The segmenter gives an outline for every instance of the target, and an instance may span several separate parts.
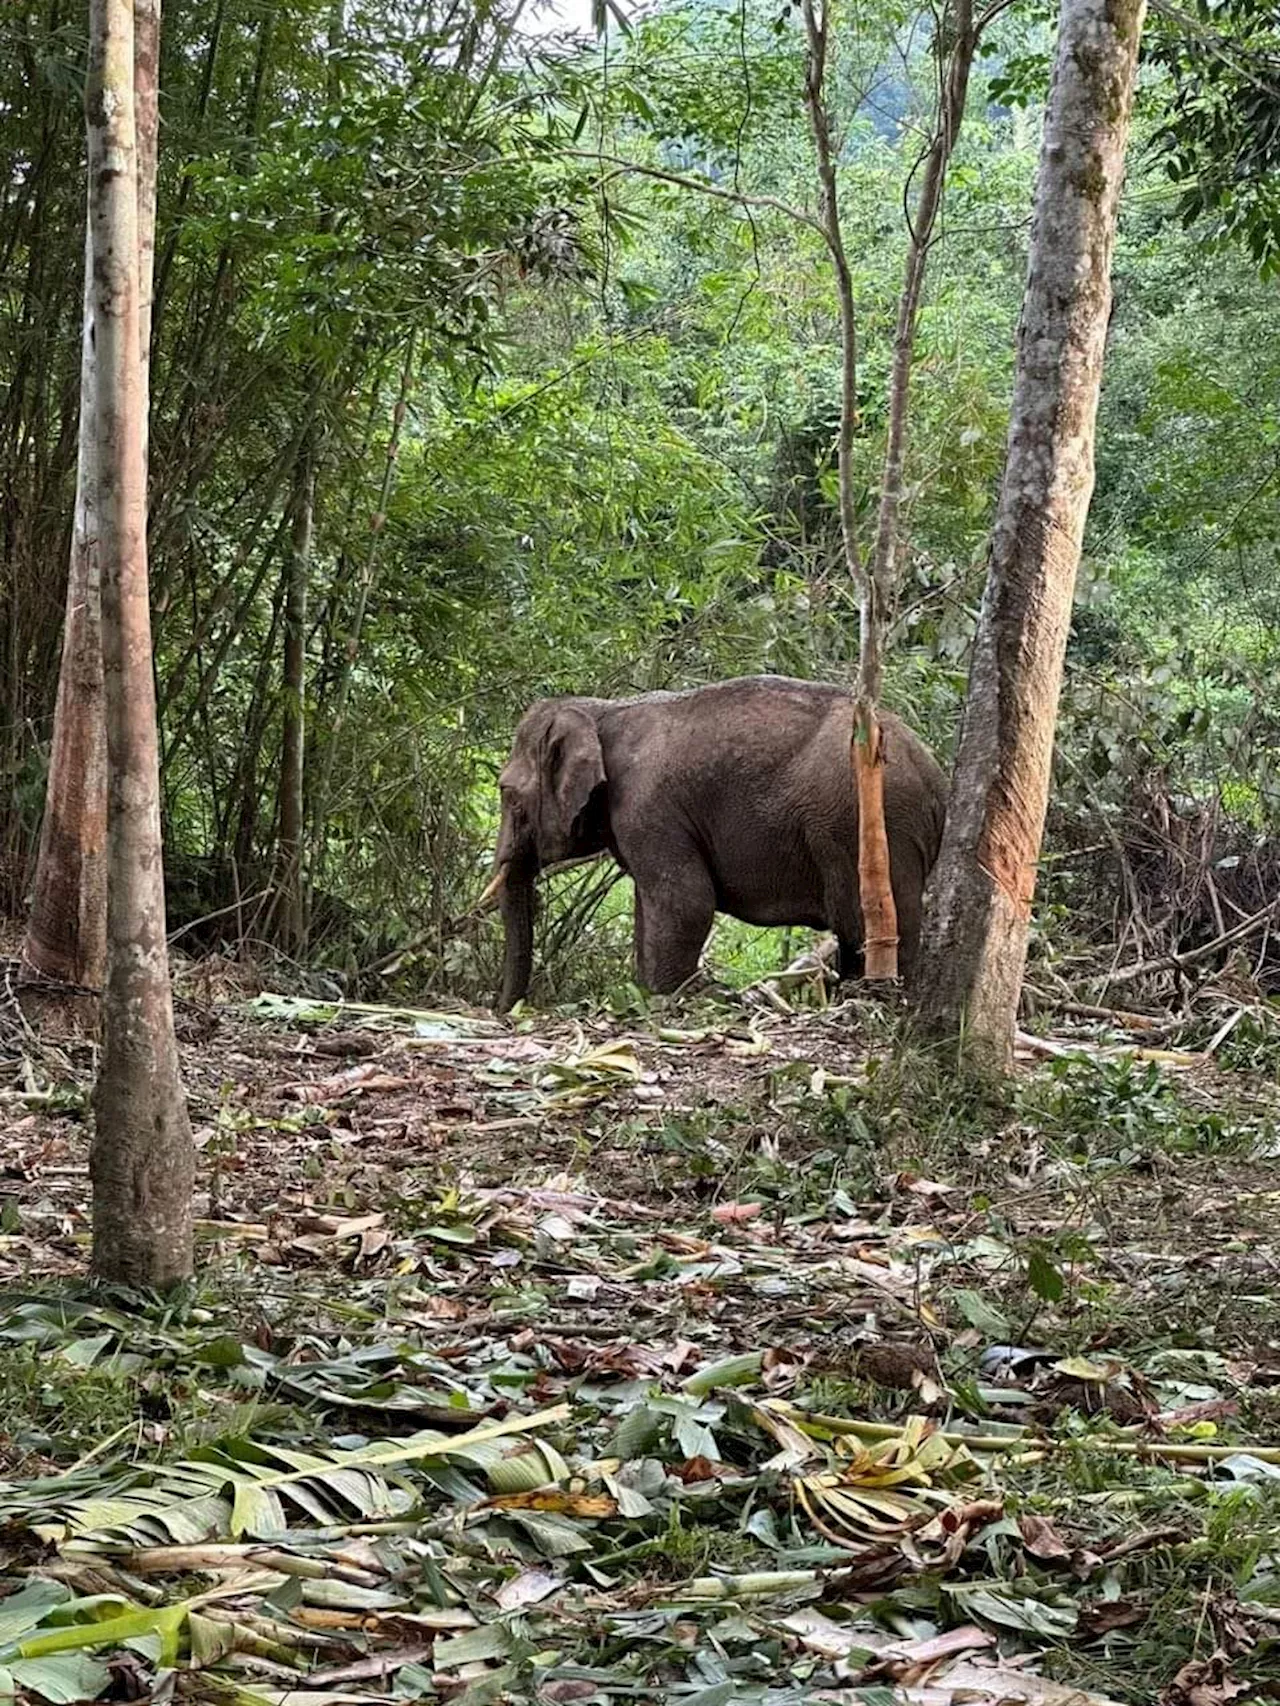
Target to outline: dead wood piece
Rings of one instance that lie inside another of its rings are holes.
[[[1172,954],[1114,969],[1101,980],[1104,988],[1133,981],[1140,977],[1166,971],[1185,970],[1206,959],[1222,949],[1246,938],[1271,920],[1280,900],[1272,901],[1239,924],[1212,940],[1182,954]]]

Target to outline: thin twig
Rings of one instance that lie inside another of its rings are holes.
[[[1269,921],[1280,903],[1278,899],[1272,901],[1231,930],[1196,948],[1181,954],[1173,953],[1151,961],[1143,961],[1111,971],[1104,979],[1104,987],[1131,981],[1143,976],[1171,970],[1184,970],[1208,958],[1220,950],[1246,937]]]

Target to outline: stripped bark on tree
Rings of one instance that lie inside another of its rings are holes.
[[[96,519],[94,286],[87,201],[76,496],[65,608],[64,634],[39,853],[19,972],[28,1009],[87,1030],[96,1030],[107,957],[107,761],[102,652],[100,572]],[[146,62],[159,63],[159,10],[143,3],[135,9],[134,36],[139,318],[138,323],[144,394],[149,364],[155,244],[158,80],[138,71]]]

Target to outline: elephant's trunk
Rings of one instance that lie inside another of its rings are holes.
[[[532,972],[534,924],[534,866],[514,864],[506,868],[506,880],[499,893],[505,934],[503,975],[498,1011],[506,1013],[527,994]]]

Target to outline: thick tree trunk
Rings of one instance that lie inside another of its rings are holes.
[[[296,477],[284,616],[283,647],[283,720],[278,812],[277,866],[272,934],[286,952],[296,955],[304,948],[306,932],[302,866],[305,801],[305,663],[315,484],[314,460],[308,447],[301,458]]]
[[[958,756],[942,849],[927,898],[921,980],[921,1022],[928,1033],[958,1041],[965,1059],[984,1070],[1010,1064],[1036,870],[1047,803],[1053,736],[1078,561],[1093,482],[1094,433],[1110,304],[1110,271],[1144,0],[1062,0],[1054,74],[1041,152],[1029,271],[1018,335],[1017,371],[1006,464],[993,530]]]
[[[89,232],[86,228],[77,486],[65,609],[64,633],[45,806],[31,907],[20,969],[24,1008],[45,1020],[96,1032],[107,957],[107,757],[102,656],[100,572],[96,520],[94,283]],[[135,7],[134,48],[139,318],[143,397],[147,396],[155,235],[158,86],[154,70],[159,54],[159,6],[144,0]]]
[[[95,1129],[90,1160],[93,1195],[93,1267],[99,1276],[139,1287],[166,1288],[192,1272],[193,1145],[178,1067],[166,946],[157,743],[146,554],[146,372],[141,352],[139,153],[135,125],[135,80],[140,111],[153,109],[157,68],[158,0],[91,0],[87,113],[96,372],[94,419],[108,771],[107,856],[108,877],[107,972],[102,1008],[102,1054],[94,1101]],[[139,51],[135,69],[135,16]]]

